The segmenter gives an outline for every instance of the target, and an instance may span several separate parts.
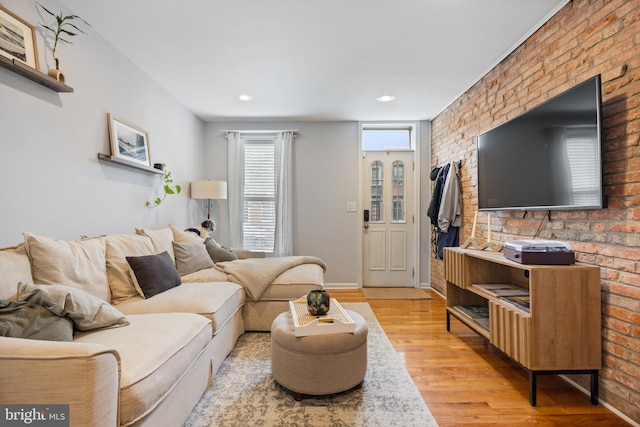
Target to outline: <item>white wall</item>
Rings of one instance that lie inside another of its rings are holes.
[[[171,222],[181,227],[191,224],[189,209],[193,207],[188,198],[188,181],[202,178],[204,169],[203,155],[204,124],[89,27],[86,34],[75,37],[74,44],[59,48],[61,68],[65,73],[67,84],[74,88],[75,93],[56,93],[8,70],[0,67],[0,198],[2,217],[0,224],[0,246],[12,245],[22,241],[22,231],[63,239],[75,239],[82,233],[91,235],[116,232],[131,233],[136,226],[161,227]],[[97,160],[97,152],[110,153],[106,113],[112,113],[149,131],[152,162],[166,163],[176,182],[186,188],[181,195],[168,197],[162,205],[153,209],[146,208],[145,203],[157,190],[162,177],[141,171],[103,163]],[[4,7],[35,25],[41,20],[33,1],[17,0],[3,0]],[[52,62],[39,29],[37,40],[41,70],[46,72]],[[41,0],[49,10],[60,10],[62,6],[55,0]]]
[[[328,267],[325,277],[327,283],[351,284],[356,285],[358,281],[359,255],[358,246],[360,205],[357,212],[346,212],[347,202],[358,201],[358,122],[296,122],[272,123],[248,122],[225,122],[207,123],[205,133],[205,173],[207,179],[227,180],[227,142],[223,130],[270,130],[297,129],[299,133],[293,144],[294,170],[294,255],[314,255],[323,259]],[[421,163],[422,169],[420,215],[422,219],[421,244],[421,283],[429,283],[429,223],[426,213],[429,197],[429,186],[424,187],[425,175],[428,184],[429,156],[429,122],[421,123]],[[215,237],[223,244],[229,243],[228,206],[226,201],[215,201],[211,213],[217,219],[218,227]]]

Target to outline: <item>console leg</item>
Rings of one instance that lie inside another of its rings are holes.
[[[447,310],[446,313],[446,331],[450,332],[450,314]]]
[[[591,373],[591,402],[593,405],[597,405],[599,400],[598,395],[599,391],[598,390],[599,385],[598,384],[598,372],[597,370]]]
[[[530,402],[531,406],[536,406],[537,402],[537,394],[536,390],[537,386],[537,376],[535,372],[530,370],[529,375],[529,392]]]

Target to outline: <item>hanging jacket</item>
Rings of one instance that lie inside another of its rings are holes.
[[[438,228],[444,232],[447,232],[450,226],[459,227],[463,224],[461,216],[462,210],[462,200],[460,176],[460,171],[458,166],[458,162],[451,162],[442,192],[442,197],[438,214]]]
[[[438,218],[441,202],[444,184],[447,176],[450,165],[448,164],[442,167],[437,167],[433,168],[430,175],[430,179],[435,182],[431,199],[427,210],[427,214],[433,226],[438,226]]]

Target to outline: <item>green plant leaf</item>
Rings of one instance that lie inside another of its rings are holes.
[[[164,188],[165,193],[168,194],[175,194],[174,192],[169,186],[165,185]]]
[[[181,186],[177,185],[175,187],[176,192],[179,193],[181,192]]]

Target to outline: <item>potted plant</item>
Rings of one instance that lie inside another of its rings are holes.
[[[73,44],[70,38],[78,35],[78,32],[85,34],[83,30],[73,23],[74,20],[79,20],[88,26],[91,26],[83,19],[77,15],[65,15],[61,12],[56,15],[41,4],[36,2],[41,9],[47,14],[55,18],[56,24],[51,26],[43,23],[42,27],[52,33],[54,38],[52,52],[52,56],[55,62],[55,69],[51,69],[48,73],[49,75],[62,83],[65,82],[64,74],[60,71],[59,64],[59,59],[56,52],[59,44]]]
[[[179,194],[181,191],[181,185],[173,185],[173,180],[171,177],[171,172],[166,170],[166,164],[162,163],[162,168],[165,172],[163,176],[163,189],[164,193],[161,197],[157,197],[155,200],[146,202],[146,206],[150,208],[156,207],[160,205],[168,195],[173,194]]]

